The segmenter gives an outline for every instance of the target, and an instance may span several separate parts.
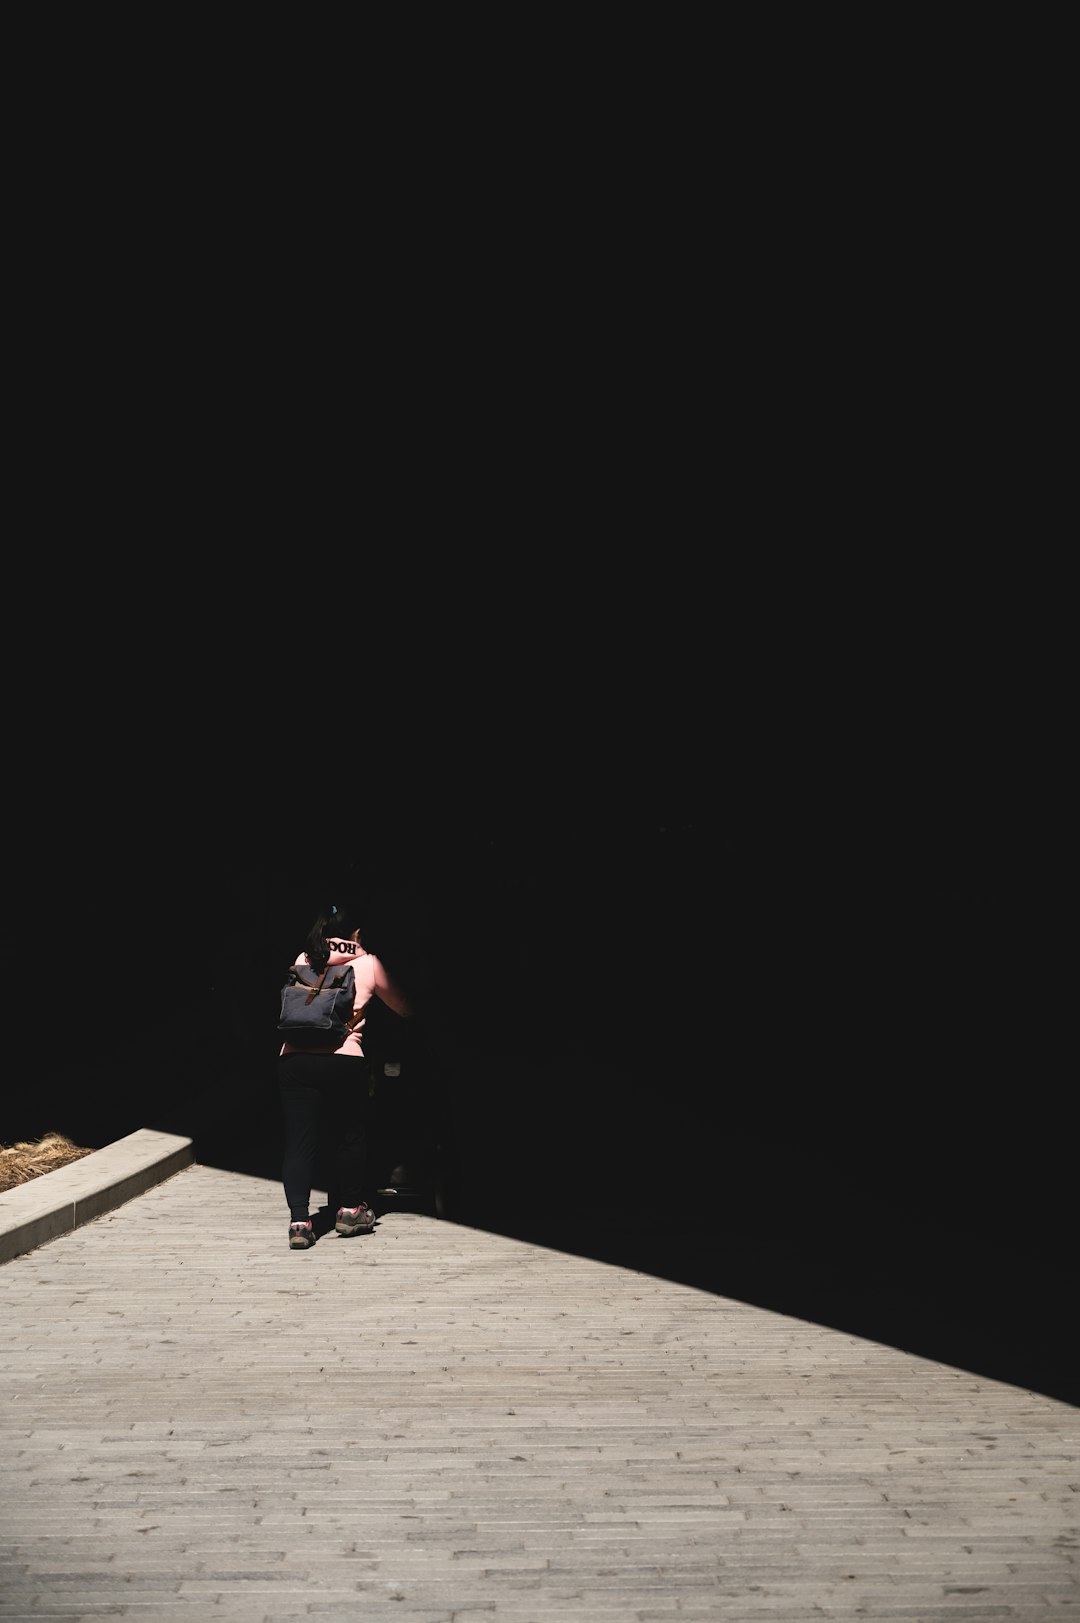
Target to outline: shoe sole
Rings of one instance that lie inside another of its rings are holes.
[[[301,1250],[311,1248],[315,1242],[313,1238],[296,1239],[290,1238],[289,1244],[289,1248]]]
[[[371,1233],[375,1226],[373,1221],[361,1224],[347,1224],[339,1222],[335,1225],[336,1233],[343,1237],[352,1237],[360,1234]]]

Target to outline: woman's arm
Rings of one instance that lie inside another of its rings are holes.
[[[380,960],[370,954],[373,973],[375,993],[386,1005],[403,1018],[409,1018],[413,1012],[411,1004],[403,992],[389,976]]]

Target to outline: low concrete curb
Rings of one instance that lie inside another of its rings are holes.
[[[192,1139],[150,1129],[140,1129],[123,1138],[73,1162],[32,1179],[14,1189],[0,1193],[0,1264],[28,1251],[61,1234],[69,1232],[131,1199],[194,1161]]]

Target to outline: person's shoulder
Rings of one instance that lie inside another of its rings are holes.
[[[354,966],[358,976],[363,976],[369,981],[374,982],[386,977],[385,967],[377,954],[365,949],[361,957],[355,960]]]

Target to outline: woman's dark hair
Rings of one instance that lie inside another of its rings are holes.
[[[329,960],[330,950],[327,943],[328,937],[349,938],[357,926],[353,907],[344,901],[327,904],[317,917],[305,941],[305,950],[312,967],[321,972]]]

